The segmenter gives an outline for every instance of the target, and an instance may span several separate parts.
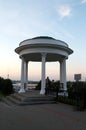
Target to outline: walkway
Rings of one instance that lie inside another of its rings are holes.
[[[37,105],[19,106],[9,106],[1,102],[0,103],[0,130],[86,130],[86,111],[81,112],[79,111],[74,111],[73,106],[63,104],[59,103],[55,104],[47,104]]]

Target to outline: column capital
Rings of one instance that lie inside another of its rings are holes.
[[[63,63],[62,62],[67,60],[68,59],[64,58],[60,60],[59,59],[59,63]]]
[[[24,61],[25,61],[25,58],[22,56],[20,56],[20,59]]]
[[[44,57],[46,57],[47,53],[43,52],[40,54]]]

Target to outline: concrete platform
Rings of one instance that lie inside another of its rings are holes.
[[[29,90],[28,92],[22,93],[17,93],[11,94],[11,95],[4,98],[3,97],[3,102],[10,106],[15,105],[31,105],[40,104],[44,104],[57,103],[55,101],[55,97],[52,95],[41,95],[39,94],[40,92],[36,90]]]

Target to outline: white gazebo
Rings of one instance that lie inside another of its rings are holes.
[[[28,39],[23,41],[18,45],[20,46],[15,49],[15,52],[19,54],[20,57],[22,62],[21,63],[21,88],[19,92],[22,93],[20,92],[25,92],[25,86],[27,86],[28,80],[28,63],[29,61],[42,62],[41,80],[41,87],[40,94],[45,94],[46,80],[45,81],[46,77],[46,73],[45,68],[46,68],[45,63],[48,62],[57,62],[57,60],[60,64],[60,83],[64,84],[63,85],[64,91],[68,90],[67,89],[66,84],[66,60],[67,60],[69,55],[73,53],[73,49],[72,51],[68,46],[68,44],[60,40],[55,39],[51,37],[45,36],[38,36],[40,37],[35,37],[31,39]]]

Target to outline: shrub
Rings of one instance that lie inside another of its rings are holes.
[[[13,87],[12,83],[10,79],[4,79],[0,77],[0,92],[1,90],[2,94],[7,95],[11,94],[15,91],[13,91]]]
[[[35,90],[40,90],[41,88],[41,81],[38,81],[40,82],[36,85]]]
[[[76,105],[80,105],[79,106],[79,107],[84,108],[86,107],[86,82],[72,82],[72,85],[69,87],[68,85],[68,97],[71,99],[76,100]],[[79,103],[78,101],[79,99]],[[78,103],[79,104],[77,104],[77,103]]]

